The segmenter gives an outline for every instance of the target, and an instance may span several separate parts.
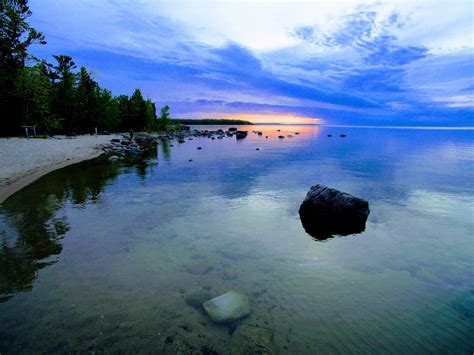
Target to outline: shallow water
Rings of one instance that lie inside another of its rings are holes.
[[[142,162],[111,162],[101,158],[51,173],[9,198],[0,210],[0,353],[26,352],[105,351],[184,353],[240,353],[254,351],[247,331],[263,329],[271,351],[290,354],[331,353],[442,352],[469,353],[474,350],[474,131],[389,129],[310,126],[251,126],[246,129],[264,131],[261,137],[251,132],[246,140],[197,138],[184,144],[162,144]],[[369,200],[371,212],[364,233],[318,241],[304,232],[297,209],[312,184],[321,183]],[[205,314],[186,303],[186,297],[202,290],[216,296],[230,290],[244,291],[250,298],[252,315],[231,325],[215,325]],[[282,140],[276,136],[293,134]]]

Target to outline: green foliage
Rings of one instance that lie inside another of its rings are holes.
[[[161,130],[168,130],[173,124],[170,118],[170,112],[169,114],[170,107],[167,105],[165,105],[165,106],[161,108],[159,120],[158,118],[158,128]]]
[[[22,125],[36,125],[38,129],[44,133],[92,133],[95,129],[113,131],[119,130],[126,131],[131,129],[153,131],[158,130],[158,123],[155,104],[149,99],[145,100],[140,90],[135,90],[131,97],[123,95],[114,98],[110,91],[100,87],[90,71],[83,67],[76,71],[76,65],[71,57],[66,55],[54,55],[55,64],[51,64],[28,55],[28,47],[33,44],[45,44],[44,36],[29,25],[27,19],[32,15],[26,0],[0,0],[0,118],[0,135],[9,135],[20,133]],[[163,127],[168,127],[171,123],[167,107],[162,113],[161,122]],[[33,66],[26,63],[30,58],[34,61]]]
[[[57,63],[56,65],[50,65],[50,76],[52,83],[52,96],[51,105],[53,115],[61,121],[64,130],[68,132],[73,132],[77,127],[74,108],[75,108],[76,80],[73,70],[76,66],[71,57],[64,55],[53,55],[54,59],[56,59]]]
[[[144,128],[146,122],[147,108],[146,103],[139,89],[136,89],[132,96],[130,97],[129,104],[129,119],[128,123],[129,125],[129,129],[139,130]]]
[[[156,107],[154,103],[153,103],[150,99],[146,100],[146,114],[145,127],[146,131],[150,132],[159,130],[158,129],[158,123],[156,113]]]
[[[13,92],[21,106],[21,122],[25,125],[38,125],[44,120],[48,119],[50,115],[49,107],[50,97],[51,83],[43,65],[38,65],[33,67],[25,67],[20,70],[16,79]]]
[[[27,19],[31,16],[31,12],[27,4],[27,0],[0,0],[0,115],[2,122],[0,122],[0,134],[12,134],[18,131],[21,125],[22,117],[21,103],[16,99],[18,98],[15,83],[20,76],[24,76],[23,69],[28,58],[28,47],[34,43],[45,44],[44,36],[28,24]]]

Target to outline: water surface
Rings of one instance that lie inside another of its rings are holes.
[[[252,126],[243,128],[263,131],[262,137],[252,133],[245,140],[197,138],[184,144],[161,144],[143,160],[110,163],[105,157],[54,171],[6,200],[0,211],[0,352],[131,351],[175,353],[241,353],[243,342],[238,330],[245,325],[263,328],[279,353],[297,354],[371,352],[442,352],[471,353],[474,349],[474,224],[474,147],[473,130],[386,129],[310,126]],[[310,187],[318,182],[369,200],[371,211],[364,233],[318,241],[304,232],[297,210]],[[232,325],[215,325],[205,315],[186,303],[186,297],[202,290],[216,296],[229,290],[246,291],[251,301],[252,315]]]

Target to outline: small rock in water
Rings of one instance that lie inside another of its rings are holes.
[[[238,347],[236,353],[243,354],[276,354],[277,352],[276,348],[273,341],[274,334],[271,330],[266,328],[253,326],[245,324],[240,326],[237,330],[234,335],[238,341]]]
[[[261,149],[257,148],[255,149],[258,151]]]
[[[277,137],[281,139],[285,138],[285,136],[281,135]]]
[[[221,275],[223,279],[228,280],[233,280],[239,277],[239,272],[238,270],[231,267],[225,267],[222,271],[221,269],[220,275]]]
[[[295,132],[295,135],[299,135],[301,133],[299,132]]]
[[[209,316],[214,322],[222,324],[231,322],[242,318],[250,314],[250,310],[248,297],[242,293],[234,291],[230,291],[208,301],[203,304],[204,309]]]
[[[201,147],[197,147],[197,150],[201,150],[203,148]]]
[[[342,138],[347,137],[347,135],[345,134],[340,134],[341,139]]]
[[[181,143],[185,143],[185,140],[184,139],[180,139],[179,138],[178,143],[183,144]]]
[[[213,270],[214,267],[204,260],[203,261],[199,261],[192,263],[191,263],[186,266],[186,270],[190,273],[196,275],[203,275],[207,273],[212,270]]]
[[[236,131],[236,139],[243,139],[247,137],[248,132],[246,131]]]
[[[194,308],[202,311],[202,307],[203,303],[211,299],[212,297],[211,293],[210,293],[206,291],[197,291],[186,296],[185,299],[186,304],[193,307]]]
[[[332,137],[332,134],[329,134],[326,136],[331,137]]]
[[[110,156],[109,159],[109,161],[116,161],[120,159],[119,157],[114,155],[115,156]]]

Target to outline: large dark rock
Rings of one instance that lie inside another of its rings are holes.
[[[237,130],[237,128],[233,127],[231,127],[227,130],[230,132],[238,131]]]
[[[362,199],[322,185],[318,184],[311,188],[301,205],[299,211],[301,221],[307,233],[318,239],[326,239],[334,235],[346,235],[359,233],[365,230],[366,221],[370,212],[368,202]]]
[[[236,139],[243,139],[247,137],[248,132],[246,131],[236,131]]]

